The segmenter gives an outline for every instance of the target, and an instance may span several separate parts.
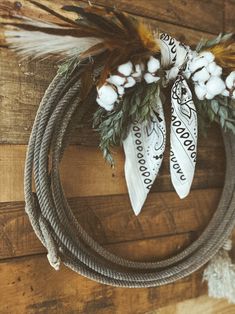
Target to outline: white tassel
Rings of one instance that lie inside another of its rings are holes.
[[[230,257],[228,251],[230,251],[232,247],[232,242],[229,238],[225,243],[223,247],[210,261],[204,271],[203,277],[203,281],[207,281],[208,285],[208,296],[216,298],[225,298],[231,303],[235,304],[235,266],[232,262]]]

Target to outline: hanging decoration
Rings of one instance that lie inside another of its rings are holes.
[[[226,241],[234,224],[235,216],[233,191],[235,184],[234,179],[230,177],[228,191],[224,193],[225,200],[220,206],[208,227],[199,239],[183,252],[170,259],[154,263],[139,263],[128,261],[109,253],[86,234],[82,227],[77,223],[67,204],[59,178],[59,169],[58,164],[64,149],[66,131],[75,112],[79,112],[81,120],[86,111],[97,106],[93,119],[93,126],[100,134],[100,148],[106,160],[114,167],[115,163],[112,154],[112,148],[117,145],[123,146],[125,155],[125,177],[132,207],[136,216],[140,213],[150,190],[159,173],[166,148],[166,139],[170,140],[170,174],[173,187],[181,199],[189,194],[193,179],[196,165],[198,132],[202,132],[201,125],[208,127],[213,120],[222,128],[228,155],[232,158],[234,149],[231,142],[235,133],[235,43],[233,34],[220,35],[212,40],[203,40],[193,49],[165,33],[152,29],[144,23],[116,9],[102,8],[90,5],[84,8],[66,5],[63,10],[75,13],[78,17],[74,20],[58,13],[35,1],[29,1],[41,9],[54,16],[57,23],[32,19],[21,15],[13,16],[13,22],[5,25],[5,34],[8,44],[23,57],[43,58],[55,55],[63,60],[57,75],[44,96],[37,115],[30,139],[25,171],[25,186],[26,208],[35,231],[48,250],[48,259],[57,270],[61,260],[68,266],[82,274],[98,281],[119,286],[140,287],[154,286],[174,281],[191,273],[206,263],[213,257],[213,264],[205,274],[205,278],[213,277],[210,273],[220,268],[216,266],[216,254]],[[228,270],[230,262],[227,253],[219,255],[221,265],[225,263]],[[218,298],[219,292],[211,286],[220,279],[217,273],[216,280],[211,280],[210,291]],[[52,152],[52,166],[49,179],[45,173],[49,172],[47,156]],[[165,116],[166,111],[170,111],[170,121],[169,132],[166,127]],[[235,283],[230,286],[229,299],[234,301]],[[36,187],[36,203],[32,188],[32,173],[35,177]],[[166,97],[170,98],[170,107],[165,105]],[[98,255],[96,263],[92,263],[94,253]],[[171,88],[170,96],[166,94],[166,86]],[[234,166],[229,164],[227,171],[233,171]],[[110,264],[110,268],[103,263],[103,259]],[[94,251],[90,257],[88,247]],[[226,254],[226,261],[221,261]],[[230,276],[227,272],[223,277]]]

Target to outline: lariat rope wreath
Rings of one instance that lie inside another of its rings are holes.
[[[25,192],[26,210],[36,234],[48,251],[48,260],[55,269],[59,269],[61,262],[80,274],[99,282],[122,287],[153,287],[173,282],[190,274],[209,262],[203,276],[208,282],[209,292],[211,296],[228,298],[231,302],[235,302],[235,269],[228,254],[232,244],[229,238],[235,223],[235,140],[235,46],[232,34],[220,35],[213,40],[201,41],[194,50],[166,34],[151,30],[149,26],[115,9],[103,9],[90,5],[85,8],[70,6],[62,7],[67,11],[75,12],[79,16],[75,21],[34,1],[30,1],[35,5],[55,16],[59,23],[35,20],[18,14],[13,17],[18,21],[6,24],[5,36],[9,44],[24,56],[44,57],[53,54],[67,57],[43,97],[35,119],[29,142],[25,168]],[[170,172],[172,184],[180,198],[186,197],[190,191],[196,163],[198,128],[200,133],[212,120],[221,124],[227,159],[225,184],[218,207],[208,225],[198,239],[181,252],[170,258],[154,262],[134,262],[115,255],[109,252],[87,234],[72,212],[66,198],[61,181],[59,165],[66,147],[71,129],[83,120],[85,114],[94,106],[98,107],[93,118],[95,128],[100,134],[100,147],[106,159],[113,167],[112,146],[122,145],[125,153],[125,175],[132,208],[137,216],[140,212],[150,189],[158,174],[164,154],[167,135],[170,138]],[[167,134],[164,113],[164,91],[167,86],[171,86],[171,113],[170,134]],[[33,181],[37,192],[33,192]]]

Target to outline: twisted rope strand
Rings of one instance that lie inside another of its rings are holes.
[[[154,262],[134,262],[115,255],[109,252],[99,244],[87,233],[76,219],[66,199],[60,177],[59,163],[63,155],[64,149],[67,144],[65,140],[68,128],[77,112],[82,120],[87,105],[82,103],[79,94],[81,87],[79,79],[80,71],[79,69],[67,78],[57,75],[49,87],[39,107],[30,138],[25,168],[25,190],[26,210],[36,234],[48,250],[48,257],[52,264],[58,268],[60,258],[65,265],[85,276],[99,282],[116,286],[129,287],[151,287],[166,284],[187,276],[207,263],[221,248],[233,229],[235,222],[235,176],[231,175],[235,172],[235,148],[234,135],[227,132],[224,136],[224,141],[227,159],[226,179],[222,195],[217,209],[208,225],[198,239],[181,252],[169,258]],[[32,187],[32,175],[34,175],[37,201],[36,203]],[[48,157],[51,153],[51,165]]]

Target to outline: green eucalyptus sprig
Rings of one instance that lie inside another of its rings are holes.
[[[101,107],[97,109],[96,113],[94,114],[93,123],[93,127],[97,129],[100,134],[100,142],[99,146],[101,150],[106,161],[108,161],[113,167],[114,163],[114,160],[112,156],[111,147],[120,145],[121,140],[124,136],[124,112],[125,112],[121,106],[117,106],[116,111],[109,112],[105,112],[107,111]]]
[[[235,101],[230,98],[222,96],[218,96],[211,100],[206,99],[201,101],[197,100],[195,102],[197,107],[199,122],[199,126],[201,126],[201,128],[205,130],[205,125],[206,127],[208,123],[212,122],[216,122],[220,124],[222,128],[226,131],[231,130],[235,135]]]

